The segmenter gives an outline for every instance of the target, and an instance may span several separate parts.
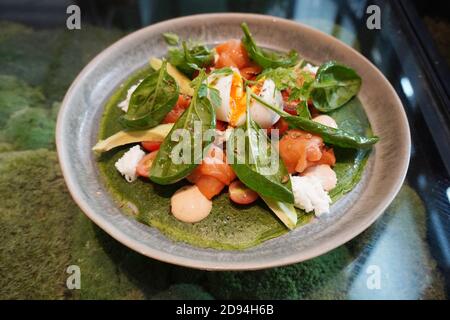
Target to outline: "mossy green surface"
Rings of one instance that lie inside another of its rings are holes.
[[[160,292],[152,297],[152,300],[213,300],[214,298],[202,288],[200,286],[191,284],[184,284],[183,283],[179,284],[173,285],[166,290]]]
[[[60,299],[65,297],[65,271],[70,259],[70,238],[66,237],[70,230],[74,215],[80,211],[72,201],[66,190],[55,153],[47,150],[0,153],[0,193],[2,197],[0,204],[0,299]]]
[[[43,148],[54,149],[55,145],[54,139],[55,129],[55,119],[53,118],[48,110],[40,108],[26,108],[13,113],[6,124],[2,134],[5,141],[15,146],[16,150],[27,150]]]
[[[45,98],[41,90],[32,87],[14,76],[0,75],[0,129],[2,129],[11,115],[18,111],[28,107],[41,107],[45,102]]]
[[[208,287],[215,296],[220,299],[306,299],[314,292],[318,290],[334,277],[338,275],[342,278],[343,269],[350,263],[352,258],[347,249],[343,246],[318,258],[306,262],[284,267],[277,268],[259,271],[239,272],[213,272],[208,274]]]
[[[80,267],[81,275],[81,290],[74,290],[72,298],[77,299],[139,299],[143,298],[143,294],[123,270],[121,270],[121,264],[125,263],[127,253],[133,255],[137,254],[127,250],[108,236],[83,215],[79,215],[75,220],[72,235],[71,263]],[[117,260],[113,259],[110,254],[117,258]]]
[[[442,276],[430,252],[427,237],[427,214],[422,202],[415,191],[406,185],[383,216],[365,232],[345,245],[322,256],[304,263],[266,270],[246,272],[210,272],[190,269],[167,264],[143,256],[129,249],[113,239],[89,220],[72,200],[65,185],[54,150],[15,151],[18,147],[18,141],[4,142],[4,131],[0,131],[0,230],[0,299],[200,299],[221,298],[316,299],[399,298],[446,299]],[[98,43],[94,43],[95,35],[70,35],[71,39],[77,38],[78,51],[64,50],[70,41],[60,44],[59,55],[53,54],[54,40],[59,40],[60,31],[49,30],[35,31],[17,24],[0,22],[0,78],[17,84],[22,89],[7,97],[8,101],[18,101],[27,105],[4,113],[4,125],[14,112],[27,108],[44,109],[54,121],[62,96],[70,83],[70,79],[90,56],[116,39],[120,31],[111,32],[97,28],[87,29],[100,34]],[[367,266],[373,263],[381,265],[383,274],[382,290],[369,290],[365,287]],[[66,286],[68,265],[79,265],[81,273],[81,290],[69,290]],[[79,62],[59,85],[57,79],[63,76],[65,65],[53,62],[60,59]],[[82,60],[79,56],[85,47],[85,43],[90,43],[89,53]],[[40,111],[31,114],[42,120]],[[0,102],[4,92],[0,81]],[[56,78],[49,82],[49,73]],[[35,60],[32,53],[35,47],[36,53]],[[6,110],[0,105],[0,113]],[[55,84],[55,95],[51,93]]]
[[[43,86],[51,69],[52,64],[57,56],[58,49],[61,44],[62,36],[64,31],[58,30],[41,30],[30,32],[19,32],[13,36],[9,36],[0,43],[0,72],[5,75],[14,75],[32,86]]]
[[[75,32],[66,30],[60,35],[58,47],[45,78],[41,85],[44,93],[51,101],[62,101],[65,94],[74,79],[86,64],[108,45],[113,43],[124,35],[123,31],[115,30],[107,30],[103,28],[88,25],[84,25],[82,32]]]
[[[0,142],[0,153],[4,152],[13,151],[14,151],[14,146],[12,144],[4,142]]]
[[[25,34],[29,34],[33,32],[33,30],[32,29],[21,24],[7,21],[0,21],[0,43],[17,35]]]

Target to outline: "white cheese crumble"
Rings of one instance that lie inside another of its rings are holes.
[[[331,202],[331,199],[328,194],[323,188],[321,182],[317,177],[311,176],[292,176],[291,179],[293,194],[294,194],[295,206],[308,212],[314,211],[315,215],[318,217],[325,213],[329,213],[329,206]]]
[[[123,175],[128,182],[133,182],[137,177],[136,172],[136,168],[140,160],[145,156],[145,152],[141,149],[139,145],[136,145],[128,150],[115,164],[116,169]]]
[[[139,80],[137,84],[133,85],[128,89],[126,98],[118,104],[118,107],[124,111],[126,113],[128,110],[129,105],[131,97],[133,93],[139,85],[143,80]]]
[[[319,67],[314,66],[308,63],[303,67],[303,70],[314,74],[314,76],[317,72],[319,68]]]

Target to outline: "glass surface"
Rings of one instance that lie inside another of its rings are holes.
[[[1,247],[0,271],[8,274],[8,285],[1,284],[0,298],[14,297],[85,298],[150,298],[155,297],[204,298],[359,299],[448,299],[450,258],[450,179],[436,143],[440,128],[433,127],[433,120],[428,107],[436,100],[424,66],[417,57],[417,49],[402,28],[402,21],[390,3],[377,1],[381,11],[381,30],[369,30],[366,26],[367,15],[365,11],[369,2],[361,1],[302,0],[252,1],[183,1],[179,0],[155,1],[77,1],[82,13],[82,29],[70,31],[66,29],[66,8],[72,1],[42,1],[31,4],[27,1],[4,0],[0,4],[0,76],[7,75],[20,82],[29,90],[38,90],[42,95],[38,108],[45,109],[51,119],[71,82],[84,65],[97,53],[127,33],[161,20],[198,13],[231,11],[269,14],[294,20],[319,29],[336,37],[358,50],[375,64],[391,82],[403,102],[411,128],[412,142],[411,162],[407,178],[399,194],[384,215],[365,232],[341,247],[323,256],[301,264],[256,272],[211,272],[191,270],[166,264],[141,256],[118,243],[95,226],[76,209],[72,209],[67,228],[66,250],[58,253],[49,249],[49,255],[61,255],[61,269],[71,264],[80,266],[83,282],[80,290],[60,289],[65,286],[64,269],[54,278],[42,278],[44,282],[57,282],[46,285],[47,291],[29,291],[26,264],[14,266],[5,262],[16,258],[15,243],[12,238],[30,240],[25,233],[9,234],[8,248]],[[54,149],[54,144],[40,141],[29,145],[11,141],[6,134],[0,136],[5,142],[0,143],[0,161],[5,161],[7,153],[14,149],[30,149],[39,146]],[[7,111],[6,97],[31,101],[30,95],[3,89],[0,83],[0,124],[3,128],[13,111]],[[37,213],[39,207],[48,208],[53,200],[39,201],[35,199]],[[61,188],[67,203],[67,208],[73,208],[66,191]],[[46,268],[45,259],[39,259],[37,269]],[[43,227],[37,234],[48,232]],[[63,227],[51,223],[51,228]],[[14,294],[7,290],[14,287]],[[32,241],[40,241],[39,235]]]

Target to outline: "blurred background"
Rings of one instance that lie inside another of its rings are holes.
[[[280,0],[220,0],[212,1],[154,0],[73,1],[59,0],[0,0],[0,195],[0,299],[221,299],[448,299],[450,287],[450,75],[450,23],[444,1]],[[327,254],[307,262],[285,267],[251,272],[206,272],[177,267],[144,257],[118,243],[88,220],[71,199],[65,186],[55,153],[54,134],[57,111],[66,91],[77,74],[99,52],[128,33],[159,21],[181,16],[209,12],[247,12],[265,14],[286,18],[317,28],[343,41],[362,53],[380,69],[394,86],[404,105],[411,128],[413,146],[408,176],[397,198],[378,221],[360,236]],[[77,4],[81,10],[81,30],[67,30],[67,6]],[[81,290],[69,290],[66,285],[68,265],[78,265],[81,270]],[[381,28],[369,30],[366,23],[370,15],[366,10],[369,5],[379,6],[381,15]],[[367,281],[375,265],[381,273],[381,287],[369,287]]]

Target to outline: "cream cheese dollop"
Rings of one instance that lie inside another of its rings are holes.
[[[206,198],[201,192],[195,184],[191,186],[185,186],[181,188],[172,196],[171,201],[171,211],[175,218],[183,222],[190,223],[195,223],[200,221],[204,219],[208,216],[211,211],[212,207],[212,201]]]

